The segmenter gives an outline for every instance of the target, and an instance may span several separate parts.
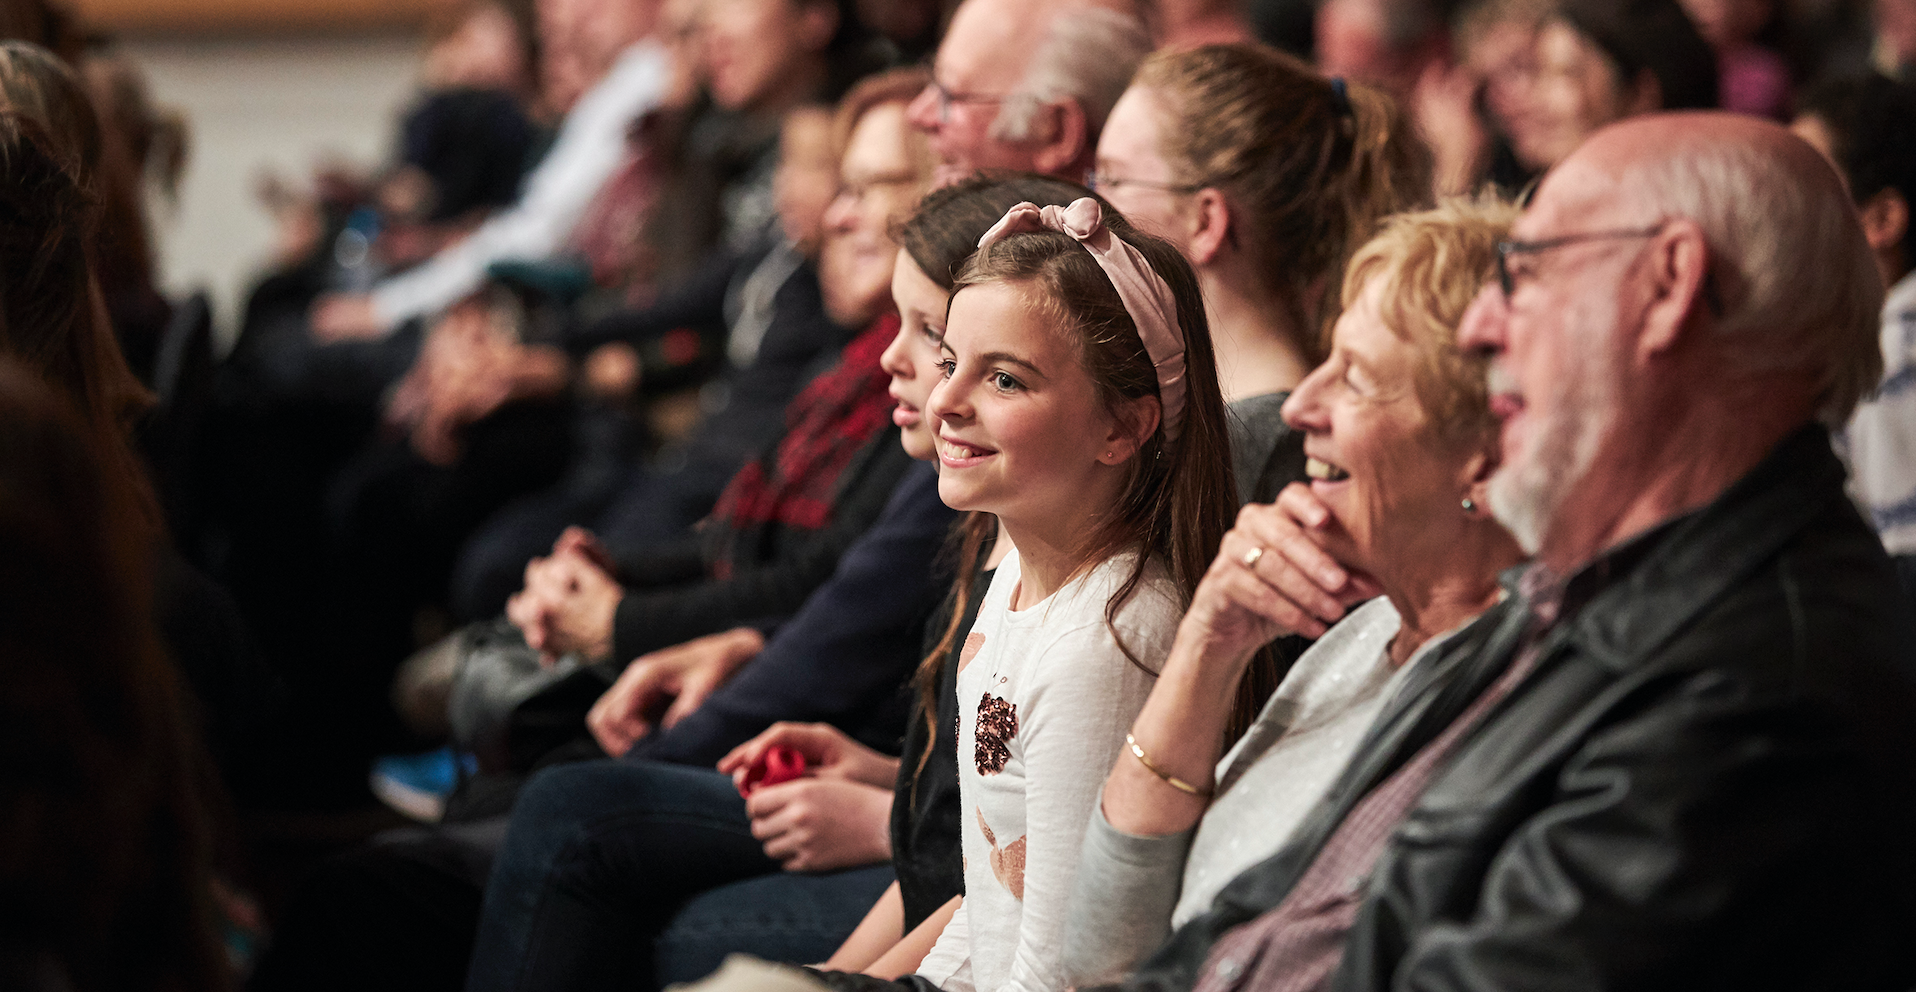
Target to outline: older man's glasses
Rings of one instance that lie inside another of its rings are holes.
[[[1660,232],[1664,225],[1660,223],[1651,227],[1640,229],[1607,230],[1574,234],[1538,241],[1500,241],[1496,247],[1496,271],[1506,305],[1510,302],[1515,292],[1519,270],[1512,265],[1512,258],[1527,255],[1533,255],[1558,248],[1591,241],[1649,238]]]
[[[1146,180],[1109,175],[1103,172],[1093,170],[1085,177],[1085,185],[1092,190],[1103,193],[1119,192],[1126,187],[1130,187],[1154,190],[1180,195],[1188,195],[1204,188],[1203,184],[1180,184]]]
[[[949,88],[932,75],[928,85],[934,91],[938,119],[941,124],[949,123],[952,106],[957,104],[997,105],[1012,98],[1008,95],[980,94],[954,90]]]

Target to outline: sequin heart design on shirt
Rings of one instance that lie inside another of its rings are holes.
[[[1009,758],[1008,742],[1018,734],[1018,721],[1015,704],[986,692],[982,697],[979,706],[975,734],[975,761],[980,775],[994,775],[1002,772]]]
[[[1002,848],[996,846],[995,835],[986,822],[981,809],[976,809],[976,813],[983,836],[990,847],[990,862],[994,877],[1017,899],[1022,902],[1026,860],[1027,838],[1021,837]]]

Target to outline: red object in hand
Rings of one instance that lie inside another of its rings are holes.
[[[767,750],[749,769],[739,787],[741,797],[747,797],[759,787],[780,784],[803,776],[807,768],[807,763],[803,754],[795,749],[785,745],[775,745]]]

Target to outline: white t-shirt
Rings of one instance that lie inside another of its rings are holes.
[[[1106,602],[1128,575],[1136,558],[1126,554],[1104,562],[1037,604],[1016,613],[1008,608],[1021,577],[1020,561],[1014,550],[998,568],[961,654],[957,680],[959,707],[958,745],[966,899],[918,972],[951,992],[1055,992],[1066,987],[1061,961],[1064,926],[1082,841],[1101,788],[1170,648],[1182,610],[1166,572],[1154,562],[1117,615],[1116,627],[1137,663],[1126,656],[1105,620]]]

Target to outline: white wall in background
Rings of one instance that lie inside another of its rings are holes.
[[[243,38],[131,38],[123,41],[124,50],[145,69],[154,99],[184,111],[191,128],[191,153],[177,208],[154,207],[164,292],[179,294],[202,286],[211,289],[224,342],[234,333],[242,294],[259,273],[274,241],[273,224],[254,193],[259,175],[270,169],[303,183],[314,164],[332,157],[373,166],[389,151],[397,114],[412,94],[420,43],[407,37]]]

